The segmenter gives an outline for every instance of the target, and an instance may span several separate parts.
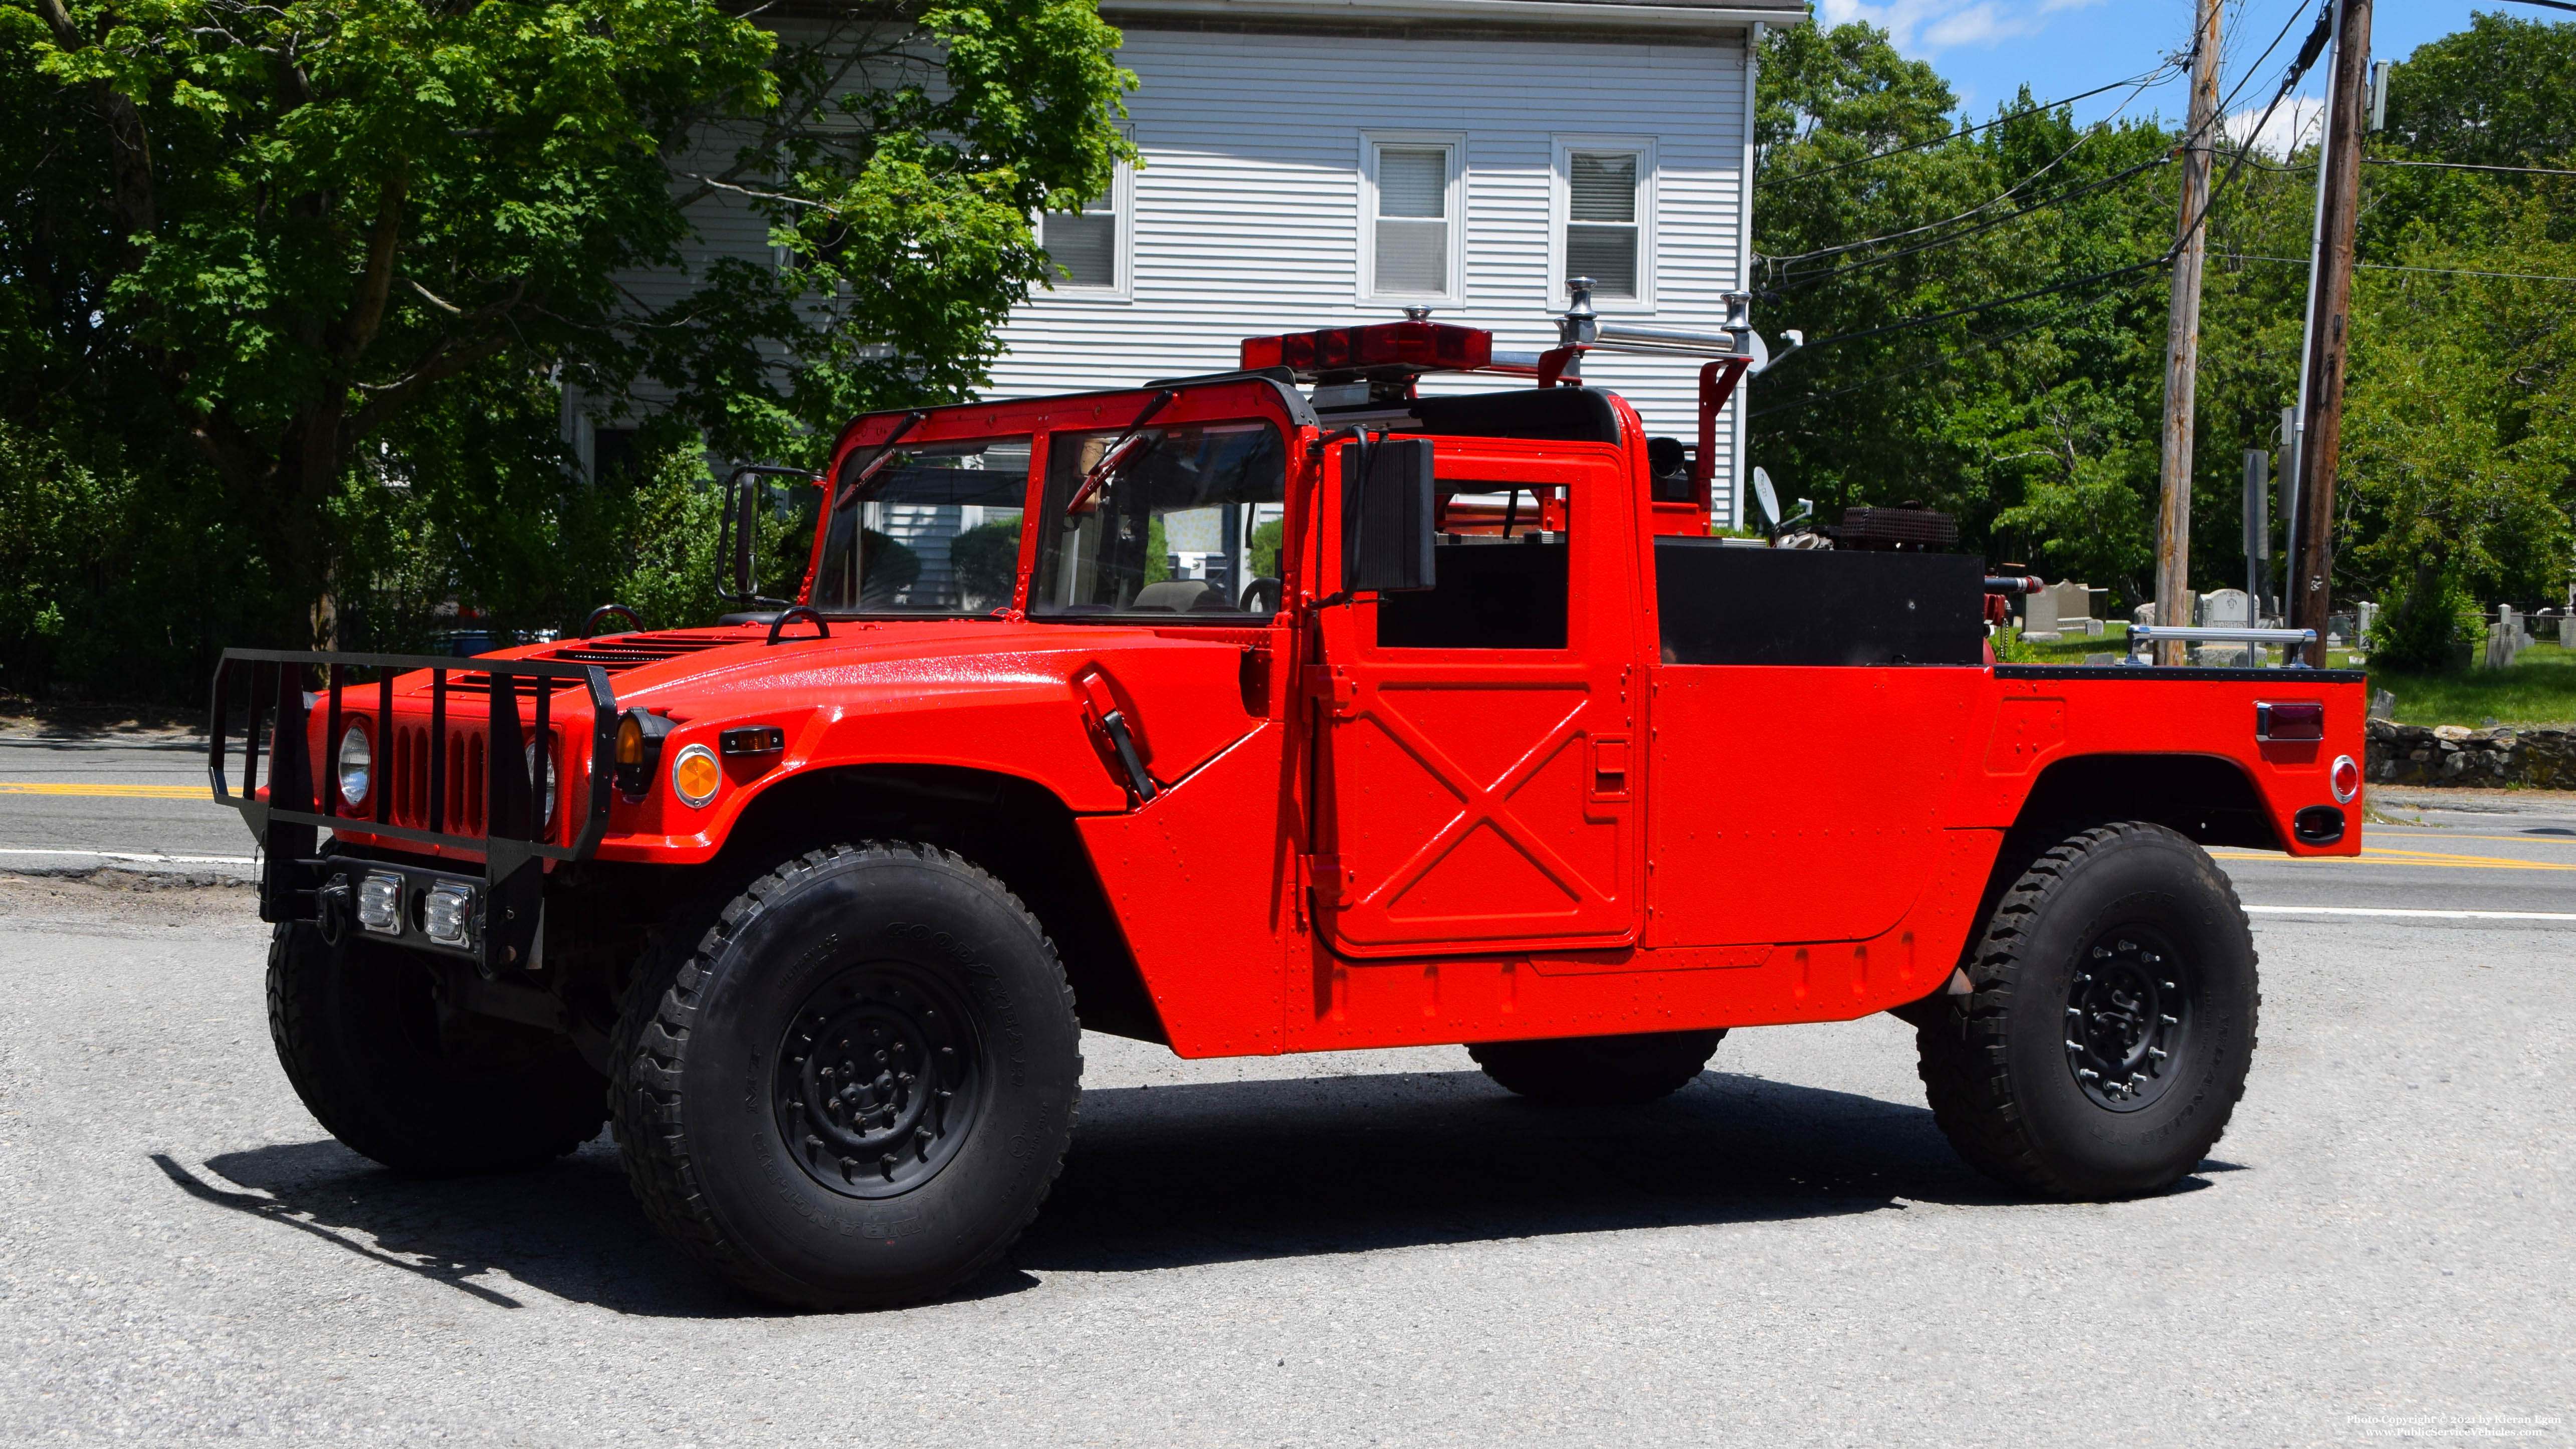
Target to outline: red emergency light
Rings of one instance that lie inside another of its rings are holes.
[[[1245,370],[1287,366],[1304,382],[1329,374],[1395,378],[1433,371],[1482,370],[1492,362],[1492,333],[1482,329],[1411,320],[1399,322],[1243,339],[1240,364]]]

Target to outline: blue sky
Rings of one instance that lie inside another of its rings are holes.
[[[2026,82],[2041,101],[2065,96],[2148,71],[2161,56],[2187,48],[2195,6],[2190,0],[1818,0],[1819,23],[1834,24],[1861,18],[1889,30],[1901,52],[1933,63],[1975,119],[1987,119]],[[2314,19],[2318,0],[2229,0],[2223,19],[2222,95],[2235,89],[2256,57],[2296,12],[2300,19],[2232,109],[2260,111]],[[2463,0],[2382,0],[2373,7],[2374,57],[2402,61],[2417,45],[2466,27],[2474,10],[2496,11],[2525,19],[2566,20],[2567,12],[2494,0],[2475,6]],[[2126,113],[2179,119],[2188,110],[2184,81],[2177,76],[2136,96]],[[2077,103],[2079,120],[2107,116],[2128,97],[2125,89]],[[2321,63],[2301,90],[2312,103],[2298,110],[2300,123],[2312,117],[2323,79]],[[2295,106],[2285,103],[2264,140],[2277,147]]]

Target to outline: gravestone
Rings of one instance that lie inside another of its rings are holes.
[[[2023,602],[2023,639],[2034,642],[2054,642],[2061,638],[2057,612],[2057,596],[2051,588],[2044,588],[2025,596]]]
[[[2095,591],[2082,583],[2061,582],[2046,586],[2045,591],[2053,600],[2057,626],[2063,633],[2074,623],[2091,617]]]
[[[2200,595],[2198,625],[2205,628],[2251,628],[2251,598],[2242,590],[2224,589]],[[2243,666],[2253,662],[2251,647],[2245,644],[2214,643],[2199,646],[2196,651],[2197,662],[2212,666]]]
[[[2360,647],[2367,648],[2375,623],[2378,605],[2371,602],[2361,602],[2356,605],[2356,627],[2355,638]]]

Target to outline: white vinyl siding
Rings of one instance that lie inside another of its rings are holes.
[[[1436,320],[1494,329],[1497,348],[1535,350],[1551,345],[1565,300],[1559,155],[1571,142],[1592,150],[1645,147],[1640,179],[1638,301],[1595,298],[1601,310],[1650,325],[1708,329],[1724,318],[1722,295],[1742,284],[1739,220],[1745,151],[1744,52],[1731,32],[1717,45],[1571,42],[1559,36],[1483,39],[1278,35],[1151,29],[1129,22],[1118,61],[1141,77],[1128,101],[1133,137],[1146,159],[1132,176],[1131,300],[1069,288],[1037,292],[1008,322],[988,393],[999,397],[1081,391],[1232,368],[1244,337],[1397,318],[1405,301],[1429,301]],[[1406,145],[1409,138],[1457,142],[1451,301],[1370,293],[1365,261],[1376,201],[1367,178],[1369,143]],[[1696,444],[1697,363],[1684,359],[1598,354],[1585,360],[1585,380],[1625,395],[1653,432]],[[1719,517],[1733,517],[1732,419],[1720,421]],[[1432,376],[1422,386],[1431,394],[1521,386],[1512,378]],[[1292,105],[1247,104],[1262,95],[1294,95]]]
[[[1450,135],[1372,133],[1364,135],[1362,228],[1369,241],[1364,249],[1360,300],[1456,304],[1459,271],[1460,155],[1462,138]]]

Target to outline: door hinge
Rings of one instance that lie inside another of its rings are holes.
[[[1310,895],[1316,915],[1334,908],[1343,903],[1344,872],[1338,855],[1299,855],[1298,862],[1301,905]]]
[[[1304,687],[1309,696],[1325,703],[1334,718],[1349,718],[1354,712],[1358,686],[1342,665],[1308,665],[1304,671]]]

